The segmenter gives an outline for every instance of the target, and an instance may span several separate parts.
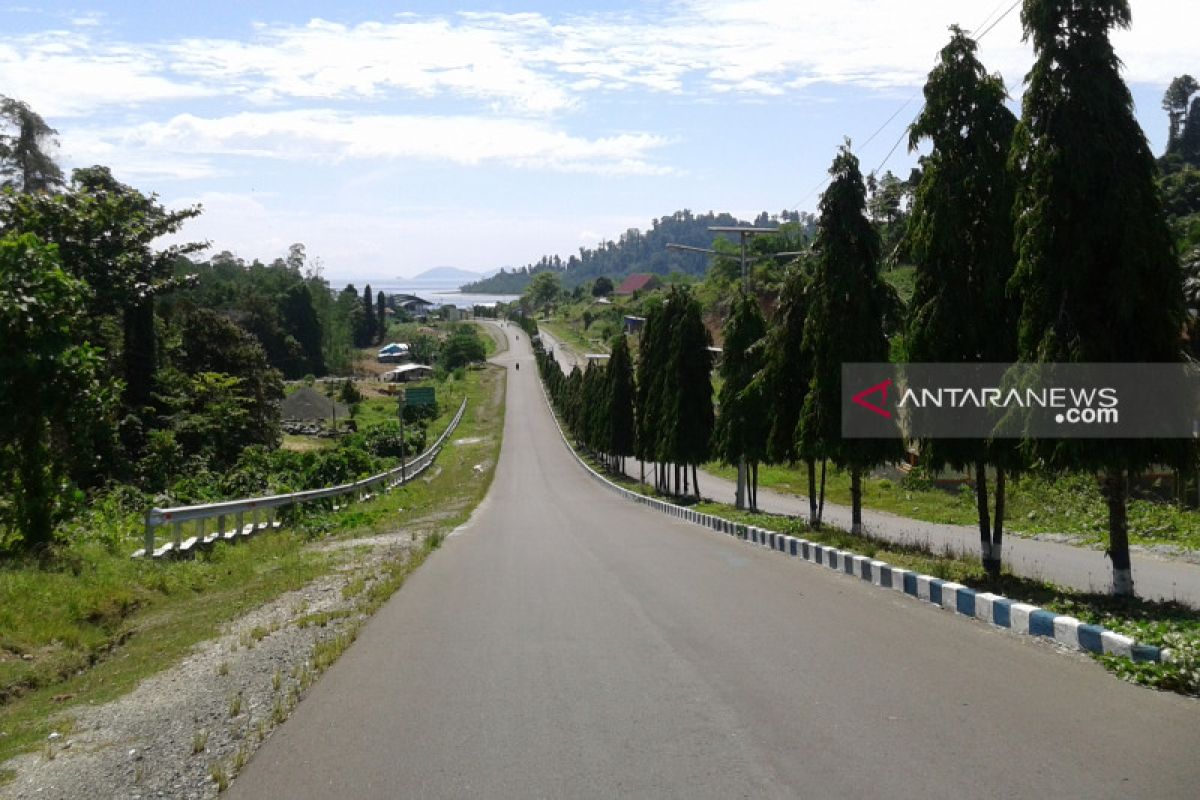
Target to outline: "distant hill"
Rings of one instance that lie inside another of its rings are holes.
[[[456,285],[480,280],[489,276],[480,273],[449,266],[437,266],[410,278],[401,278],[406,284],[434,284],[443,286],[450,285]]]
[[[665,276],[674,271],[703,277],[711,260],[703,254],[667,250],[668,243],[708,248],[715,237],[708,227],[752,224],[737,219],[728,213],[709,213],[696,215],[687,209],[652,221],[648,230],[629,229],[615,241],[605,241],[593,248],[581,248],[578,255],[572,254],[566,260],[557,255],[542,257],[538,262],[518,268],[502,269],[493,276],[461,286],[463,291],[477,293],[520,294],[536,273],[549,270],[559,272],[564,287],[569,289],[604,275],[619,283],[620,279],[634,273],[651,273]],[[811,237],[816,220],[811,214],[784,211],[778,217],[763,213],[752,223],[759,227],[786,221],[800,223],[804,234]]]

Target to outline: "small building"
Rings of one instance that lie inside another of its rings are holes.
[[[430,301],[426,300],[414,295],[399,294],[393,296],[396,307],[414,316],[420,317],[428,315],[435,304]]]
[[[625,296],[632,295],[636,292],[656,289],[661,286],[661,282],[657,275],[650,274],[634,274],[625,278],[619,286],[615,289],[615,294]]]
[[[631,335],[640,333],[645,324],[646,318],[640,316],[624,315],[624,332]]]
[[[386,373],[382,376],[385,381],[392,382],[406,382],[420,380],[433,376],[434,368],[427,365],[415,364],[403,364]]]
[[[379,350],[377,354],[377,360],[382,363],[403,363],[409,360],[410,354],[409,349],[409,345],[402,343],[390,343]]]

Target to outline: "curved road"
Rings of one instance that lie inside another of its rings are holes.
[[[497,363],[523,366],[509,375],[504,443],[492,491],[476,513],[364,627],[356,644],[326,673],[230,788],[238,798],[885,797],[1193,797],[1200,778],[1200,703],[1120,683],[1094,663],[873,587],[664,517],[601,490],[568,455],[545,407],[524,333]]]

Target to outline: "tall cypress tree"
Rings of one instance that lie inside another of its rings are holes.
[[[757,464],[766,457],[768,426],[766,397],[760,386],[751,384],[755,376],[762,368],[765,360],[764,348],[757,346],[766,334],[766,324],[756,298],[739,289],[723,332],[724,341],[720,372],[723,381],[719,397],[719,414],[715,422],[714,451],[726,464],[736,464],[744,459],[750,472],[750,508],[757,509]]]
[[[1014,267],[1012,207],[1016,185],[1006,165],[1017,118],[1005,107],[1006,89],[999,75],[989,75],[976,57],[976,43],[955,26],[925,87],[925,106],[910,130],[909,148],[914,151],[923,139],[933,143],[916,194],[906,244],[917,269],[907,328],[907,357],[912,362],[983,363],[1011,362],[1016,358],[1016,304],[1005,292]],[[965,439],[922,440],[921,459],[933,469],[974,467],[982,561],[989,574],[998,575],[1001,566],[1005,468],[1015,461],[1014,448],[1007,443]],[[989,516],[986,463],[997,466],[994,525]]]
[[[823,508],[824,480],[818,490],[816,478],[816,459],[821,458],[823,476],[825,453],[815,449],[801,449],[800,423],[801,413],[811,382],[812,372],[811,351],[804,346],[804,329],[808,311],[808,291],[811,279],[811,259],[807,259],[787,270],[775,316],[765,341],[765,366],[755,381],[760,386],[765,398],[767,411],[767,459],[776,464],[791,464],[802,458],[806,466],[810,512],[809,523],[814,527],[820,527]]]
[[[666,451],[670,461],[684,468],[684,483],[688,482],[686,472],[690,466],[692,474],[692,489],[696,497],[700,496],[697,481],[697,467],[709,458],[714,422],[711,373],[710,337],[703,324],[700,304],[685,287],[673,287],[667,305],[672,321],[666,387],[669,411],[666,422]],[[676,479],[676,492],[681,491]]]
[[[623,458],[634,455],[635,449],[635,389],[631,355],[624,335],[618,335],[613,342],[610,359],[606,369],[609,415],[609,436],[607,450],[610,455],[619,460],[617,468],[620,473],[624,471]]]
[[[388,330],[387,321],[387,302],[383,291],[378,291],[376,298],[376,315],[377,337],[377,343],[382,344],[386,339]]]
[[[879,274],[880,238],[865,214],[865,187],[857,159],[846,144],[842,146],[830,169],[831,182],[821,197],[818,229],[814,243],[815,259],[808,314],[805,323],[805,346],[812,354],[813,373],[800,421],[801,447],[808,452],[825,452],[851,475],[852,513],[852,533],[861,533],[862,475],[872,467],[903,455],[900,439],[842,439],[841,434],[841,364],[887,362],[890,350],[883,324],[895,313],[895,296]]]
[[[375,312],[374,297],[369,283],[364,288],[362,297],[363,311],[363,326],[358,347],[368,347],[375,341],[378,329]]]
[[[652,302],[647,311],[646,320],[641,331],[636,386],[636,455],[644,463],[648,461],[659,462],[659,439],[663,424],[662,397],[669,343],[665,306],[660,302]],[[656,468],[655,488],[662,488],[661,476]]]
[[[1178,150],[1181,157],[1185,162],[1195,167],[1200,167],[1200,96],[1192,100],[1179,140]]]
[[[314,305],[313,296],[308,284],[304,282],[297,282],[287,288],[281,302],[281,314],[286,330],[299,344],[303,354],[304,362],[298,375],[288,375],[284,377],[302,377],[306,372],[317,376],[325,373],[325,367],[322,349],[323,335],[321,323]]]
[[[1018,328],[1022,360],[1045,362],[1170,362],[1180,359],[1179,334],[1184,317],[1180,270],[1155,183],[1155,164],[1144,135],[1134,117],[1131,96],[1119,73],[1120,63],[1107,37],[1112,26],[1129,27],[1131,18],[1127,0],[1094,0],[1084,3],[1061,0],[1026,0],[1021,14],[1026,39],[1032,39],[1037,61],[1029,74],[1012,159],[1023,175],[1016,202],[1016,238],[1019,258],[1012,284],[1024,300]],[[1156,463],[1173,463],[1182,457],[1184,442],[1106,439],[1033,441],[1030,446],[1052,467],[1098,470],[1108,506],[1109,547],[1116,595],[1134,593],[1128,544],[1126,483],[1129,473]]]
[[[35,112],[24,102],[0,94],[0,123],[6,123],[15,131],[10,134],[0,133],[0,185],[15,187],[18,192],[28,193],[51,190],[64,184],[63,172],[46,152],[46,146],[56,144],[57,131],[49,126],[40,115]]]

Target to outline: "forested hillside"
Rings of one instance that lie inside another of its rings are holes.
[[[707,229],[711,226],[755,225],[764,226],[786,222],[800,223],[806,236],[810,237],[815,229],[815,217],[808,213],[783,211],[777,217],[764,212],[751,223],[725,213],[694,214],[687,209],[652,221],[649,230],[629,229],[615,241],[604,241],[594,248],[581,248],[578,255],[573,254],[565,259],[558,255],[544,256],[537,262],[512,270],[503,270],[493,277],[462,286],[464,292],[501,293],[522,293],[536,273],[548,271],[560,273],[563,285],[570,289],[602,276],[617,280],[632,273],[651,273],[665,276],[675,272],[701,277],[706,273],[710,260],[703,254],[667,250],[667,244],[680,244],[696,247],[711,247],[715,236]]]

